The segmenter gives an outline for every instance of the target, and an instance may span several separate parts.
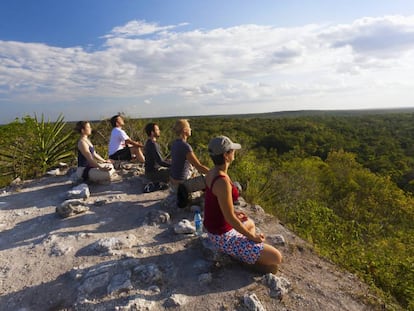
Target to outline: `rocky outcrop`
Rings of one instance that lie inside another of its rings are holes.
[[[105,185],[87,185],[75,189],[80,197],[68,200],[68,195],[75,188],[66,176],[54,176],[24,183],[17,193],[4,191],[0,196],[1,209],[0,266],[1,283],[0,310],[11,310],[164,310],[371,310],[375,310],[377,301],[364,284],[351,274],[341,270],[331,263],[317,256],[310,246],[287,229],[275,218],[265,213],[260,206],[247,203],[241,198],[236,207],[253,218],[267,238],[267,242],[280,249],[284,256],[284,260],[277,274],[261,274],[218,252],[212,247],[205,235],[195,236],[192,221],[195,209],[203,209],[200,205],[178,210],[168,190],[145,193],[141,192],[146,181],[138,174],[130,173],[131,168],[120,181]]]

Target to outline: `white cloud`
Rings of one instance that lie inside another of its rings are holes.
[[[333,47],[337,47],[350,46],[356,53],[368,55],[380,58],[386,57],[393,58],[398,56],[406,51],[411,51],[414,47],[414,16],[405,17],[403,16],[387,16],[378,18],[364,18],[357,20],[353,23],[348,25],[339,25],[328,30],[321,35],[326,38]]]
[[[161,33],[172,30],[178,27],[187,25],[187,23],[182,23],[176,26],[160,26],[156,23],[148,23],[142,20],[134,20],[129,22],[125,25],[116,27],[107,35],[103,36],[103,38],[117,38],[121,37],[123,38],[132,37],[136,37],[148,35],[156,33]]]
[[[101,107],[100,111],[137,110],[141,116],[205,114],[302,109],[337,108],[334,103],[348,100],[350,104],[342,108],[365,108],[375,102],[378,106],[404,105],[414,99],[412,94],[414,65],[414,17],[389,16],[378,18],[364,18],[347,25],[306,25],[302,27],[288,28],[254,25],[241,25],[236,27],[207,30],[175,31],[180,25],[161,26],[141,21],[133,21],[123,26],[116,27],[107,35],[105,44],[97,50],[85,49],[81,47],[65,48],[52,47],[42,44],[0,41],[0,102],[14,107],[11,111],[16,114],[18,105],[22,103],[42,112],[50,109],[50,105],[65,103],[69,110],[71,106],[84,102]],[[77,115],[71,110],[70,116]]]

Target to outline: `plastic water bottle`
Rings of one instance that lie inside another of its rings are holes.
[[[197,210],[195,213],[194,218],[195,230],[196,228],[195,234],[199,236],[202,235],[203,231],[202,226],[202,220],[201,216],[200,211]]]

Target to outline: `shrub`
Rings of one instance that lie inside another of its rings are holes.
[[[10,176],[14,178],[19,176],[24,179],[43,175],[49,169],[59,164],[59,162],[72,159],[74,155],[75,140],[70,131],[66,131],[64,119],[61,114],[55,122],[45,121],[43,114],[39,121],[35,114],[34,118],[26,117],[20,122],[16,121],[9,127],[17,129],[15,132],[10,133],[12,138],[5,146],[4,142],[0,155],[2,174]]]

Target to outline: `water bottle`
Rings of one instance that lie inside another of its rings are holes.
[[[202,235],[203,231],[202,226],[202,220],[201,216],[200,211],[197,210],[195,213],[194,218],[195,230],[196,228],[195,234],[199,236]]]

